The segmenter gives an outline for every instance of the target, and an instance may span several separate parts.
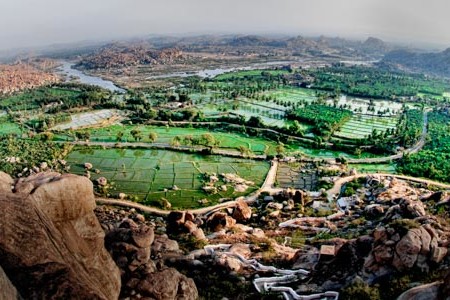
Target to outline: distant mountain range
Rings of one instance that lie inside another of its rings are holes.
[[[220,36],[206,35],[204,36],[176,38],[172,37],[167,37],[149,38],[147,41],[157,47],[175,47],[186,50],[202,47],[236,47],[240,48],[251,47],[259,47],[277,48],[296,51],[330,52],[330,50],[349,53],[352,52],[359,55],[364,54],[379,56],[379,58],[392,48],[378,38],[370,37],[365,41],[361,41],[349,40],[337,37],[327,37],[323,36],[317,37],[305,37],[301,36],[291,37],[286,36],[282,37],[269,37],[257,35],[232,35]]]
[[[408,50],[397,50],[387,53],[382,60],[382,64],[393,65],[397,67],[409,69],[409,70],[423,72],[441,76],[450,77],[450,48],[449,48],[441,52],[429,53],[421,53],[415,52]]]
[[[182,63],[186,58],[185,54],[202,52],[213,53],[222,53],[237,56],[251,55],[289,57],[293,56],[300,57],[320,57],[333,58],[337,61],[350,58],[361,59],[381,59],[391,48],[379,39],[371,37],[364,41],[353,41],[340,38],[331,38],[322,36],[315,38],[298,36],[294,37],[272,37],[253,35],[235,35],[215,36],[206,35],[191,37],[152,37],[112,43],[101,46],[89,53],[83,53],[78,66],[89,69],[102,69],[117,68],[140,65],[153,65],[177,63]]]

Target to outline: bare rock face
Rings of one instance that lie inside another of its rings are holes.
[[[173,299],[178,299],[195,300],[199,296],[194,281],[188,278],[172,268],[161,266],[161,262],[156,264],[150,258],[151,253],[156,257],[173,256],[177,256],[181,255],[176,241],[170,240],[167,236],[155,235],[152,227],[127,218],[121,221],[118,226],[110,229],[107,233],[105,243],[107,248],[120,268],[121,272],[122,282],[124,286],[121,296],[125,298],[131,296],[146,298],[166,300]]]
[[[392,262],[394,267],[398,270],[401,271],[407,270],[412,268],[416,262],[420,251],[422,246],[422,238],[420,229],[412,229],[398,242],[395,248],[396,254]]]
[[[230,228],[236,225],[236,220],[229,216],[225,213],[221,212],[216,212],[209,217],[207,221],[207,225],[215,232],[219,231],[225,228]]]
[[[0,237],[0,265],[23,297],[27,299],[118,299],[121,284],[119,270],[104,247],[104,233],[94,213],[95,203],[92,184],[87,178],[68,174],[62,175],[58,173],[41,173],[20,180],[13,185],[12,178],[0,172],[0,209],[3,213],[0,223],[2,230]]]
[[[18,294],[16,289],[10,281],[6,274],[4,272],[2,268],[0,266],[0,299],[9,299],[13,300],[16,299],[20,299],[19,294]]]
[[[394,271],[405,272],[415,269],[425,273],[435,266],[443,261],[449,252],[446,247],[441,246],[443,237],[428,223],[417,228],[407,229],[406,233],[402,235],[392,228],[379,227],[373,231],[374,242],[372,250],[365,262],[364,269],[368,274],[372,274],[375,278],[381,276],[388,274]]]
[[[233,217],[238,222],[244,222],[250,219],[252,215],[252,211],[251,209],[247,204],[244,199],[240,198],[242,199],[237,200],[236,207],[233,212],[232,218]]]
[[[436,282],[431,284],[421,285],[413,288],[406,291],[397,298],[397,300],[421,300],[438,299],[438,294],[440,283]]]

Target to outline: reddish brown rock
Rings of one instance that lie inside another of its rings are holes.
[[[20,299],[18,293],[16,289],[10,281],[6,274],[4,272],[2,268],[0,266],[0,299],[11,300]]]
[[[398,271],[402,271],[410,269],[413,267],[417,259],[419,253],[422,247],[422,244],[420,234],[420,229],[412,229],[398,242],[395,249],[395,253],[394,258],[392,264]]]
[[[425,300],[436,299],[440,299],[442,298],[438,298],[438,293],[440,285],[440,283],[438,282],[418,286],[413,288],[406,291],[397,298],[397,300]]]
[[[214,231],[219,231],[225,228],[230,228],[236,224],[236,220],[229,216],[225,213],[221,212],[216,212],[208,218],[207,223],[210,228]]]
[[[41,173],[19,181],[15,186],[15,194],[8,187],[10,181],[3,173],[1,178],[6,178],[0,186],[0,209],[4,214],[0,220],[2,231],[0,238],[0,264],[12,282],[25,299],[117,299],[120,289],[120,272],[104,248],[104,234],[94,213],[95,203],[92,183],[86,178],[74,175],[53,173]]]
[[[141,280],[136,287],[138,292],[147,297],[151,297],[154,299],[162,300],[169,299],[177,299],[194,300],[198,298],[198,293],[195,284],[192,279],[188,278],[172,268],[168,268],[159,272],[151,273]]]
[[[241,198],[237,200],[235,209],[234,209],[232,217],[238,222],[244,222],[250,219],[252,215],[252,211],[250,207],[247,204],[244,199]]]

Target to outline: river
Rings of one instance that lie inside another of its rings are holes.
[[[184,72],[175,72],[167,74],[150,76],[146,78],[147,80],[158,79],[170,78],[177,77],[183,77],[198,76],[202,78],[212,78],[219,75],[226,73],[237,71],[242,71],[258,69],[265,69],[271,66],[281,66],[292,63],[294,61],[274,61],[272,62],[260,63],[245,67],[224,68],[206,69],[198,71]]]
[[[75,64],[71,62],[66,61],[62,61],[62,64],[57,70],[58,73],[64,75],[66,82],[70,81],[74,78],[81,83],[91,85],[95,85],[114,92],[124,93],[125,90],[117,86],[111,81],[105,80],[99,77],[88,75],[79,70],[72,68]]]

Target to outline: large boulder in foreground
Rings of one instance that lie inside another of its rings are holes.
[[[10,281],[8,277],[6,275],[1,267],[0,268],[0,299],[8,299],[12,300],[16,299],[20,299],[19,294],[18,294],[16,289]]]
[[[104,248],[104,233],[94,213],[95,203],[92,183],[87,178],[69,174],[49,173],[40,173],[15,182],[7,175],[0,172],[0,209],[3,213],[0,223],[1,232],[0,239],[0,265],[23,298],[28,299],[117,299],[120,292],[120,271]]]

